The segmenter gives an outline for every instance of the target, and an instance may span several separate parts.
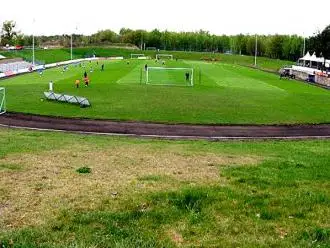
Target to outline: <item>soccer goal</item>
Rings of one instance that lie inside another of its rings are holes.
[[[0,88],[0,114],[4,114],[6,111],[6,101],[5,88],[1,87]]]
[[[146,84],[153,85],[177,86],[193,86],[194,84],[194,69],[192,68],[176,68],[156,67],[148,67],[146,71]]]
[[[173,59],[173,55],[169,54],[157,54],[156,57],[157,60],[164,59],[168,59],[172,60]]]
[[[146,58],[145,54],[131,54],[131,59],[137,59],[142,58]]]

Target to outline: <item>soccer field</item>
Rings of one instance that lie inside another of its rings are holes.
[[[74,83],[76,79],[82,79],[85,68],[71,65],[65,73],[62,67],[46,70],[41,77],[38,72],[0,81],[0,87],[5,87],[7,95],[7,110],[12,111],[57,116],[146,121],[173,123],[233,124],[323,123],[330,122],[329,108],[330,102],[330,93],[326,90],[295,81],[281,80],[276,75],[232,64],[218,63],[211,63],[196,61],[166,61],[166,67],[177,68],[194,68],[194,87],[185,87],[185,70],[172,72],[168,71],[152,71],[149,75],[155,84],[168,82],[175,83],[181,87],[147,85],[143,66],[147,63],[149,67],[157,67],[162,66],[153,60],[144,61],[136,60],[125,60],[121,61],[105,61],[105,71],[101,71],[101,62],[86,63],[86,70],[91,81],[90,86],[76,89]],[[92,107],[83,109],[78,106],[48,101],[42,101],[44,91],[48,91],[48,84],[50,80],[54,81],[54,92],[86,97],[90,100]],[[93,67],[93,73],[88,71]]]

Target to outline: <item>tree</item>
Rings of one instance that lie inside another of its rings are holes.
[[[285,58],[283,55],[283,47],[284,37],[286,36],[280,35],[273,35],[269,40],[267,44],[267,55],[271,58],[277,59],[281,59]]]
[[[300,58],[302,54],[302,50],[303,40],[302,38],[297,36],[298,35],[293,35],[291,36],[285,36],[283,41],[282,50],[282,56],[286,59],[292,60],[295,61]]]
[[[17,33],[15,30],[16,24],[14,21],[7,21],[3,22],[1,33],[1,45],[5,45],[10,44],[8,45],[13,45],[14,39],[16,37]]]
[[[157,29],[155,29],[149,33],[148,37],[148,41],[147,46],[149,47],[153,47],[160,48],[161,44],[161,35],[162,35],[160,31]]]
[[[24,46],[25,42],[24,37],[25,36],[21,34],[17,34],[13,39],[13,42],[15,45]]]
[[[162,49],[166,50],[170,48],[170,34],[167,30],[163,32],[162,31],[161,38],[161,45]]]
[[[323,58],[328,59],[330,58],[330,25],[328,25],[322,32],[315,35],[315,36],[308,39],[307,44],[308,50],[311,52],[317,52],[315,53],[319,56],[325,57]]]
[[[330,25],[328,25],[322,32],[319,36],[318,38],[321,46],[319,47],[318,48],[319,51],[316,52],[322,53],[322,55],[326,58],[330,58]]]
[[[107,30],[103,30],[99,31],[91,36],[91,38],[92,42],[97,44],[106,43],[113,43],[117,42],[118,38],[117,40],[118,35],[114,32],[108,29]]]
[[[121,43],[132,44],[143,49],[145,44],[146,47],[155,47],[160,49],[188,51],[219,52],[226,52],[230,50],[234,53],[238,54],[255,56],[255,35],[249,35],[241,34],[229,36],[223,35],[214,35],[205,30],[201,30],[194,32],[182,32],[160,31],[156,28],[150,32],[143,30],[134,30],[127,28],[122,28],[118,34],[108,29],[97,32],[89,36],[73,34],[73,42],[75,46],[100,45],[115,43],[119,42]],[[272,58],[291,60],[296,60],[301,56],[303,48],[303,38],[296,35],[258,35],[258,56],[266,56]],[[321,32],[312,37],[307,40],[307,50],[324,56],[330,59],[330,25]],[[24,36],[15,31],[16,23],[12,21],[3,22],[1,43],[4,45],[8,44],[15,45],[31,45],[32,41],[32,36]],[[66,35],[55,35],[53,36],[45,36],[35,37],[36,42],[40,42],[40,44],[54,44],[64,46],[70,46],[70,36]]]

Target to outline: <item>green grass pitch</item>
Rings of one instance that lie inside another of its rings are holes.
[[[286,247],[330,247],[330,199],[329,140],[299,141],[225,142],[187,141],[167,141],[85,135],[78,135],[49,132],[45,133],[0,128],[0,139],[4,142],[0,147],[0,210],[0,244],[4,247],[43,247],[48,248],[79,247],[142,247],[146,248],[161,247]],[[89,173],[81,174],[77,172],[82,166],[90,168]]]
[[[194,87],[184,87],[154,86],[145,84],[145,74],[143,69],[146,62],[149,66],[161,66],[154,61],[125,60],[121,61],[105,61],[105,71],[101,72],[101,62],[85,63],[91,82],[89,87],[75,88],[74,83],[76,79],[82,80],[84,68],[80,67],[70,66],[68,71],[62,73],[62,67],[46,70],[41,77],[38,72],[0,81],[0,86],[6,87],[8,111],[14,111],[45,115],[123,120],[133,120],[173,123],[236,124],[321,123],[330,122],[329,108],[330,102],[330,93],[326,90],[301,83],[296,81],[280,80],[277,75],[256,70],[230,63],[212,63],[183,60],[166,62],[166,67],[182,67],[194,69]],[[43,92],[48,90],[48,84],[50,80],[54,80],[54,92],[63,93],[86,97],[91,101],[93,107],[82,109],[74,105],[41,100],[43,96]],[[185,71],[173,74],[152,72],[153,80],[169,80],[183,83]],[[88,71],[93,68],[93,73]]]

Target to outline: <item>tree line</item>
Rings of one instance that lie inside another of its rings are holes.
[[[256,36],[243,34],[233,35],[215,35],[203,30],[195,32],[181,32],[159,31],[157,28],[149,32],[144,30],[134,30],[126,28],[122,28],[119,33],[109,30],[101,30],[94,34],[88,36],[76,34],[72,34],[73,40],[73,45],[77,47],[90,46],[123,45],[133,45],[141,49],[154,49],[167,50],[229,53],[245,55],[254,55],[256,47]],[[304,38],[296,35],[257,35],[257,55],[277,59],[291,60],[295,61],[303,55],[304,47]],[[0,45],[15,45],[32,46],[32,36],[25,35],[15,30],[16,23],[12,21],[5,21],[2,28]],[[320,55],[326,56],[330,59],[330,24],[326,29],[313,36],[306,39],[305,51],[317,52]],[[71,35],[55,35],[53,36],[41,36],[35,37],[36,44],[41,46],[54,45],[65,47],[70,47]]]

